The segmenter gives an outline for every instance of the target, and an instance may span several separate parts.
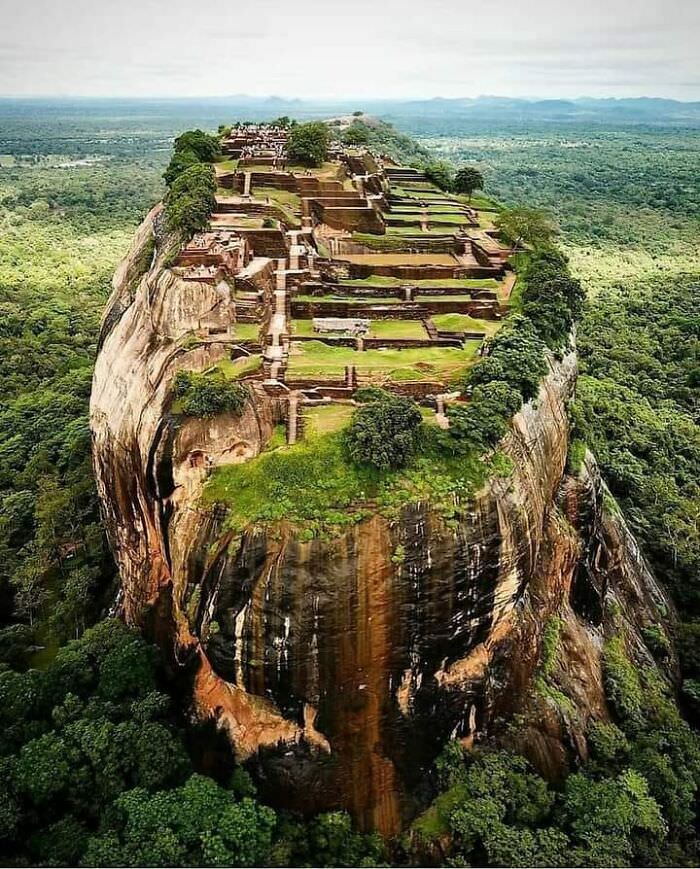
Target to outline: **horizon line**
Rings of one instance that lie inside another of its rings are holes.
[[[583,94],[573,97],[515,96],[504,94],[481,94],[477,96],[462,96],[448,97],[437,94],[432,96],[404,96],[400,97],[384,96],[361,97],[357,96],[328,97],[320,96],[282,96],[278,94],[256,95],[240,93],[221,95],[210,94],[188,95],[140,95],[118,94],[93,95],[85,94],[0,94],[0,101],[65,100],[121,100],[144,101],[228,101],[243,100],[263,102],[276,101],[283,103],[320,103],[341,104],[355,102],[377,103],[386,102],[402,103],[443,101],[447,102],[493,100],[509,100],[528,103],[537,102],[575,102],[585,100],[593,100],[607,102],[644,100],[651,100],[678,103],[682,105],[691,105],[700,103],[700,99],[688,100],[644,93],[634,96],[597,96],[590,94]]]

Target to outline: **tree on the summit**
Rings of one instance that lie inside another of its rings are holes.
[[[522,206],[504,210],[496,217],[495,224],[505,241],[516,247],[523,243],[535,248],[545,246],[551,242],[555,229],[553,222],[545,212],[536,208]]]
[[[484,187],[484,179],[482,174],[477,168],[466,166],[459,169],[456,174],[454,180],[454,190],[455,192],[467,195],[470,199],[475,190],[482,190]]]
[[[176,151],[173,155],[163,175],[163,177],[168,187],[172,185],[176,178],[189,168],[201,162],[195,152],[191,150],[186,150],[182,151]]]
[[[179,232],[186,237],[191,237],[194,233],[205,229],[208,224],[209,218],[216,204],[215,196],[216,182],[213,167],[209,164],[202,163],[191,166],[175,179],[165,201],[167,222],[170,230]]]
[[[444,162],[436,162],[426,165],[423,171],[428,180],[440,189],[444,191],[448,191],[452,189],[453,181],[452,171],[449,165]]]
[[[179,176],[190,167],[199,163],[212,163],[221,152],[220,140],[219,136],[210,135],[198,129],[185,132],[175,139],[174,150],[171,160],[163,175],[167,185],[171,187],[175,180]]]
[[[220,153],[220,143],[217,136],[210,135],[199,129],[195,129],[184,133],[175,139],[174,147],[176,152],[193,151],[201,162],[212,162]]]
[[[422,419],[420,412],[414,402],[402,397],[389,396],[391,398],[371,402],[360,407],[354,412],[351,424],[346,432],[345,439],[346,445],[351,458],[356,464],[369,464],[381,470],[387,470],[400,467],[406,464],[414,450],[417,431]]]
[[[320,167],[326,159],[330,137],[327,125],[321,122],[311,122],[294,126],[290,133],[287,149],[289,160],[294,163],[310,167]]]

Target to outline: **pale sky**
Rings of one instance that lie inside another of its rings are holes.
[[[0,0],[0,96],[223,96],[237,94],[332,98],[472,97],[484,94],[543,97],[610,96],[658,96],[700,101],[700,0],[419,0],[220,0],[214,3],[191,0]]]

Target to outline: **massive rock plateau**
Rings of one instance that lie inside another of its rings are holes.
[[[171,413],[171,381],[179,369],[201,370],[227,355],[225,342],[213,339],[193,345],[186,337],[226,302],[214,289],[182,281],[166,267],[157,208],[145,220],[114,280],[114,289],[104,319],[91,405],[95,468],[107,527],[121,576],[120,610],[160,644],[185,691],[192,718],[214,724],[227,739],[232,753],[254,771],[265,795],[306,811],[338,806],[348,808],[363,827],[395,833],[419,810],[427,795],[425,778],[438,749],[452,736],[470,744],[489,736],[515,745],[553,779],[587,755],[585,732],[591,719],[607,719],[601,658],[604,639],[621,635],[631,656],[640,661],[650,658],[639,632],[646,626],[672,618],[672,610],[606,491],[590,454],[575,473],[566,472],[569,441],[567,405],[575,390],[576,356],[552,362],[537,399],[518,412],[502,448],[512,461],[512,474],[492,479],[448,521],[429,503],[408,504],[397,521],[376,513],[333,539],[308,539],[284,523],[233,536],[219,510],[202,507],[200,496],[207,472],[195,459],[204,450],[215,465],[257,455],[267,442],[280,415],[276,400],[257,388],[242,415],[183,421]],[[542,688],[541,639],[555,619],[559,638],[556,662]],[[517,713],[520,727],[508,727]]]

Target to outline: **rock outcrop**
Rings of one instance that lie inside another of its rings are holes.
[[[104,320],[91,404],[95,467],[107,528],[121,574],[121,609],[126,619],[156,638],[187,685],[192,716],[213,723],[229,738],[232,752],[254,770],[266,796],[308,811],[337,806],[347,807],[363,827],[395,832],[420,808],[426,772],[444,741],[452,736],[471,743],[488,735],[516,743],[552,778],[585,754],[588,721],[608,717],[600,656],[604,638],[619,634],[637,659],[649,657],[640,630],[671,617],[671,607],[646,566],[621,516],[611,508],[592,455],[576,475],[566,473],[569,436],[566,408],[575,388],[576,354],[552,363],[536,400],[517,413],[502,449],[512,462],[512,473],[492,480],[448,522],[428,502],[408,505],[397,522],[375,514],[333,539],[304,539],[286,524],[233,536],[215,509],[204,509],[199,498],[207,471],[199,459],[204,453],[212,464],[249,459],[265,446],[280,415],[275,400],[256,388],[242,415],[177,422],[171,413],[171,382],[179,368],[202,370],[226,355],[227,344],[213,339],[193,346],[186,337],[224,301],[213,288],[180,280],[165,267],[162,243],[147,263],[159,222],[158,209],[148,216],[118,273]],[[556,658],[543,676],[542,639],[554,623],[558,640]],[[506,726],[517,712],[524,722],[517,732]]]

